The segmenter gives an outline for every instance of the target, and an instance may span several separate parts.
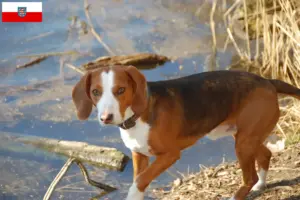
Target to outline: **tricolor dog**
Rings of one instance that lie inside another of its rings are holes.
[[[261,190],[265,185],[271,154],[270,150],[263,144],[277,123],[280,114],[277,94],[292,95],[300,100],[300,89],[279,80],[270,80],[250,73],[238,71],[221,71],[205,72],[171,80],[152,82],[147,82],[143,74],[133,66],[114,66],[87,72],[75,86],[72,93],[73,100],[77,110],[77,115],[80,120],[87,120],[93,107],[97,107],[99,120],[102,125],[112,125],[119,126],[121,137],[124,143],[132,152],[133,165],[134,169],[133,176],[133,183],[128,192],[127,200],[143,200],[145,190],[151,182],[180,158],[181,151],[194,144],[202,137],[207,136],[214,139],[226,136],[233,136],[235,140],[235,151],[243,174],[243,184],[233,196],[231,200],[243,200],[251,190]],[[152,156],[156,157],[154,161],[150,164],[148,159]],[[259,166],[256,172],[255,161]]]

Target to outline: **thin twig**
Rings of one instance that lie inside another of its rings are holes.
[[[85,167],[80,161],[76,161],[76,163],[80,169],[84,177],[85,181],[91,185],[99,188],[106,191],[108,193],[116,190],[116,188],[110,186],[102,183],[97,182],[91,179],[90,178],[86,168]]]
[[[71,69],[83,75],[85,72],[79,68],[71,64],[67,63],[65,63],[65,67],[66,66]]]
[[[300,44],[290,33],[277,22],[276,21],[276,26],[280,28],[294,43],[299,47],[300,47]]]
[[[34,57],[38,57],[47,56],[45,57],[54,56],[58,56],[69,55],[80,54],[76,51],[68,51],[64,52],[51,52],[40,54],[24,55],[17,56],[17,58],[27,58]]]
[[[230,39],[228,35],[227,34],[226,38],[222,52],[226,52],[229,42]]]
[[[233,11],[231,10],[235,10],[233,9],[239,5],[241,0],[236,0],[232,6],[225,12],[224,17],[225,19],[229,13]]]
[[[39,57],[38,57],[29,62],[22,65],[18,65],[17,64],[16,69],[22,69],[32,66],[41,62],[47,59],[49,57],[47,56],[41,56]]]
[[[172,177],[176,179],[177,178],[179,177],[177,176],[172,172],[168,169],[165,171]]]
[[[43,199],[44,200],[49,200],[56,186],[62,178],[72,164],[75,159],[76,158],[69,158],[60,171],[52,182],[47,191]]]
[[[62,186],[56,189],[56,191],[63,191],[64,189],[68,189],[73,188],[71,189],[75,188],[79,188],[74,186],[74,185],[78,185],[77,184],[85,181],[79,181],[77,182],[73,182],[69,184]],[[66,176],[65,177],[64,179],[69,181],[70,179],[69,177],[71,176]],[[75,176],[71,175],[72,176],[75,177],[78,176],[78,173],[76,173]],[[80,174],[81,176],[81,172],[79,172],[79,176]]]
[[[262,12],[255,11],[257,12],[255,13],[251,13],[247,16],[250,17],[256,17],[257,16],[258,18],[258,15],[262,15]],[[279,6],[275,7],[274,7],[266,9],[265,10],[266,13],[276,10],[279,8],[282,8]],[[245,17],[241,17],[241,18],[238,19],[240,20],[245,19],[243,18]]]
[[[216,69],[217,64],[216,62],[217,56],[217,52],[216,45],[217,45],[215,29],[214,14],[216,9],[217,1],[218,0],[214,0],[211,11],[210,16],[210,24],[212,35],[212,43],[213,41],[212,48],[212,54],[210,60],[211,61],[210,64],[210,69],[212,72],[215,68]]]
[[[251,56],[250,43],[249,35],[249,31],[248,28],[249,30],[248,24],[247,9],[246,0],[243,0],[244,9],[245,15],[245,21],[244,19],[245,23],[246,35],[247,49],[248,53],[247,55],[249,60],[251,60]]]
[[[48,32],[40,34],[36,36],[30,37],[32,38],[27,38],[26,40],[27,42],[30,41],[38,39],[49,36],[50,35],[56,33],[53,31],[48,31]]]
[[[98,41],[105,49],[108,53],[112,56],[116,55],[111,49],[102,39],[100,35],[96,32],[92,23],[91,18],[89,13],[89,9],[90,5],[88,4],[88,0],[84,0],[84,10],[87,20],[89,27],[91,32]]]
[[[260,28],[259,19],[260,18],[256,17],[256,31],[255,29],[256,33],[256,50],[255,61],[258,61],[260,48],[259,47],[260,43],[259,42]],[[256,12],[259,12],[259,4],[258,0],[256,0]]]
[[[236,51],[237,51],[241,59],[242,57],[243,59],[243,55],[240,50],[233,37],[231,32],[229,28],[227,28],[227,30],[229,37],[233,43],[235,47]]]

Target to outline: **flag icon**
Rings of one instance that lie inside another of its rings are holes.
[[[42,22],[42,2],[2,2],[2,22]]]

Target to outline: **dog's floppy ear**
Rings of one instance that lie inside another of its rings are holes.
[[[128,66],[126,69],[126,71],[133,81],[134,92],[133,99],[132,103],[131,108],[136,115],[141,115],[144,110],[146,109],[147,105],[147,92],[146,90],[147,84],[145,76],[135,67],[133,66]]]
[[[82,76],[80,80],[74,87],[72,93],[72,98],[74,103],[77,110],[77,116],[79,120],[86,120],[89,116],[91,113],[93,104],[91,99],[90,98],[91,75],[91,74],[92,73],[88,72],[83,76]]]

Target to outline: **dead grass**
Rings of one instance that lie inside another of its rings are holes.
[[[200,200],[198,199],[222,200],[230,198],[234,192],[236,192],[238,188],[242,183],[242,173],[238,163],[237,162],[231,163],[225,163],[225,162],[215,167],[210,167],[200,166],[202,170],[198,173],[185,176],[182,180],[178,179],[173,182],[171,191],[167,191],[163,188],[155,190],[154,193],[158,199],[165,200]],[[300,164],[299,160],[300,150],[300,144],[288,148],[282,152],[274,154],[271,160],[271,167],[267,177],[267,186],[265,190],[250,193],[246,199],[247,200],[295,200],[300,198],[300,178],[299,174],[300,170]]]
[[[283,80],[300,88],[300,11],[300,6],[297,0],[266,0],[246,1],[245,0],[235,4],[235,8],[230,8],[225,17],[225,21],[229,24],[234,25],[238,21],[244,24],[242,28],[239,32],[243,32],[242,37],[246,44],[245,50],[237,45],[236,40],[238,36],[240,40],[242,34],[235,34],[237,28],[228,26],[227,30],[229,39],[231,40],[239,56],[243,63],[248,62],[252,64],[244,66],[236,63],[235,67],[256,73],[264,77]],[[286,140],[287,145],[300,142],[300,101],[287,97],[280,97],[281,112],[281,117],[277,125],[275,132],[281,134]],[[250,42],[255,42],[255,47],[250,50]]]

